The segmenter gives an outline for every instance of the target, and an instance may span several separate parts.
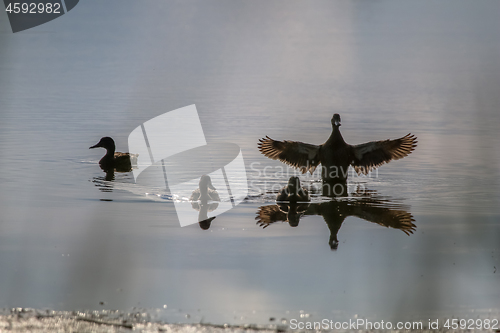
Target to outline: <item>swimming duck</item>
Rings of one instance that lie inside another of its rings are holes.
[[[137,164],[137,160],[138,154],[131,154],[127,153],[115,152],[115,143],[113,139],[109,137],[102,137],[99,142],[95,145],[90,147],[90,149],[101,147],[106,149],[106,153],[104,157],[99,161],[99,164],[103,170],[115,170],[119,172],[128,172],[132,170],[132,164]]]
[[[200,179],[199,184],[199,188],[193,191],[189,201],[200,201],[203,203],[210,201],[220,201],[219,195],[212,183],[209,175],[203,175]]]
[[[380,141],[375,141],[357,145],[350,145],[345,142],[340,132],[341,120],[339,114],[334,114],[331,120],[332,128],[332,133],[326,142],[320,145],[316,145],[293,141],[276,141],[267,136],[259,140],[258,147],[261,153],[274,160],[279,160],[293,167],[297,168],[303,173],[309,172],[312,174],[318,165],[322,163],[322,175],[323,183],[338,182],[345,182],[348,175],[348,166],[352,165],[357,174],[365,174],[385,163],[405,157],[415,149],[417,143],[416,138],[411,133],[399,139]]]
[[[281,189],[277,196],[276,201],[285,201],[293,203],[300,202],[306,202],[310,201],[310,198],[307,189],[301,187],[300,180],[297,176],[292,176],[289,180],[287,185]]]

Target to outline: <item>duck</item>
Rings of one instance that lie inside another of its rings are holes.
[[[291,227],[297,227],[301,218],[313,215],[321,215],[326,223],[330,231],[330,235],[328,243],[331,250],[337,250],[339,244],[338,233],[345,219],[350,216],[354,216],[362,220],[374,223],[387,228],[399,229],[408,236],[412,235],[416,230],[415,219],[405,206],[392,201],[380,196],[374,191],[368,191],[369,196],[355,200],[333,200],[325,202],[315,203],[289,204],[288,207],[282,203],[273,205],[261,206],[258,211],[255,219],[258,225],[265,228],[276,222],[288,222]]]
[[[191,202],[192,208],[197,211],[199,212],[198,215],[198,221],[200,228],[204,230],[208,230],[210,227],[211,223],[216,217],[217,216],[209,217],[208,216],[208,212],[212,212],[218,208],[218,203],[216,202],[210,202],[212,203],[193,201],[195,202]]]
[[[308,172],[313,173],[319,164],[323,165],[321,173],[323,184],[340,183],[346,183],[349,166],[352,166],[358,175],[362,173],[366,175],[371,171],[386,163],[403,158],[410,154],[417,146],[417,137],[410,133],[403,137],[396,139],[370,142],[357,145],[350,145],[345,142],[340,131],[341,121],[340,115],[336,113],[331,119],[332,129],[330,136],[324,144],[317,145],[294,141],[281,141],[273,140],[269,136],[259,139],[258,148],[262,154],[271,159],[280,161],[290,166],[298,169],[304,174]]]
[[[276,201],[281,202],[288,202],[293,203],[302,202],[306,202],[310,201],[310,197],[307,189],[301,187],[300,180],[297,176],[292,176],[289,180],[287,185],[280,190],[276,198]]]
[[[106,153],[99,162],[100,167],[105,171],[114,170],[121,172],[130,172],[132,169],[132,165],[137,164],[138,154],[134,154],[118,152],[115,152],[115,144],[114,140],[110,137],[102,137],[99,142],[95,145],[90,147],[90,149],[101,147],[106,149]]]
[[[294,202],[282,202],[274,205],[261,206],[257,214],[256,220],[258,220],[257,224],[265,229],[266,228],[273,223],[279,221],[288,222],[291,227],[297,227],[301,219],[307,211],[311,203],[309,202],[296,203]]]
[[[190,201],[201,201],[202,203],[206,203],[209,201],[220,201],[219,195],[212,183],[210,176],[206,175],[202,175],[200,179],[199,184],[199,188],[193,191],[190,197]]]

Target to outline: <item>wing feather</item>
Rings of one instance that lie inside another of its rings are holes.
[[[284,222],[287,220],[287,214],[281,210],[278,205],[269,205],[260,207],[255,218],[257,220],[257,224],[262,227],[265,228],[271,224],[279,221]]]
[[[399,229],[407,235],[413,234],[416,229],[415,220],[411,214],[406,211],[374,206],[365,206],[361,205],[354,207],[353,215],[370,222],[376,223],[376,224],[390,228]]]
[[[320,146],[294,141],[281,141],[273,140],[267,136],[259,140],[258,147],[261,153],[265,155],[265,156],[274,160],[279,160],[291,166],[299,169],[303,173],[309,172],[312,174],[320,162],[319,154]]]
[[[391,161],[400,159],[410,154],[415,148],[417,144],[417,138],[410,133],[409,134],[401,138],[393,140],[375,141],[353,146],[352,145],[354,157],[352,163],[351,163],[357,173],[361,173],[368,174],[371,170]]]

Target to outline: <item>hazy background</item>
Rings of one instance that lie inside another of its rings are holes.
[[[500,109],[500,3],[496,1],[164,1],[84,0],[66,15],[40,26],[13,35],[5,11],[0,16],[0,307],[27,307],[61,309],[128,309],[134,306],[155,309],[167,320],[205,321],[267,322],[269,317],[297,319],[301,310],[313,319],[361,316],[384,320],[401,320],[408,317],[431,319],[441,316],[473,316],[472,309],[486,316],[498,314],[500,253],[499,237]],[[296,229],[282,223],[262,230],[253,220],[260,205],[273,204],[269,196],[255,198],[216,218],[207,232],[194,225],[180,229],[172,202],[149,199],[128,174],[118,174],[110,185],[96,163],[105,152],[87,149],[105,135],[115,138],[118,151],[127,151],[127,135],[142,123],[158,115],[193,103],[197,106],[207,141],[234,142],[241,147],[251,180],[263,181],[249,165],[280,167],[257,151],[257,140],[264,136],[320,144],[329,137],[332,113],[341,113],[344,139],[353,144],[402,136],[410,132],[418,136],[419,146],[411,156],[381,168],[377,178],[363,179],[365,187],[404,204],[416,219],[417,231],[412,237],[350,216],[339,231],[340,247],[333,253],[328,246],[329,230],[320,216],[306,217]]]

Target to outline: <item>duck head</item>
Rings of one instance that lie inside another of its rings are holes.
[[[113,151],[114,153],[115,147],[115,143],[113,139],[109,137],[102,137],[99,142],[95,145],[90,147],[89,149],[91,149],[100,147],[104,148],[109,151]]]
[[[332,125],[332,126],[337,127],[341,126],[341,120],[340,115],[336,113],[337,114],[334,114],[331,121]]]
[[[300,180],[298,177],[294,176],[291,176],[288,182],[288,189],[290,194],[296,194],[300,188]]]
[[[208,188],[214,190],[215,190],[215,188],[212,183],[211,180],[210,176],[206,175],[203,175],[200,179],[199,185],[200,191],[203,190],[207,190]]]

